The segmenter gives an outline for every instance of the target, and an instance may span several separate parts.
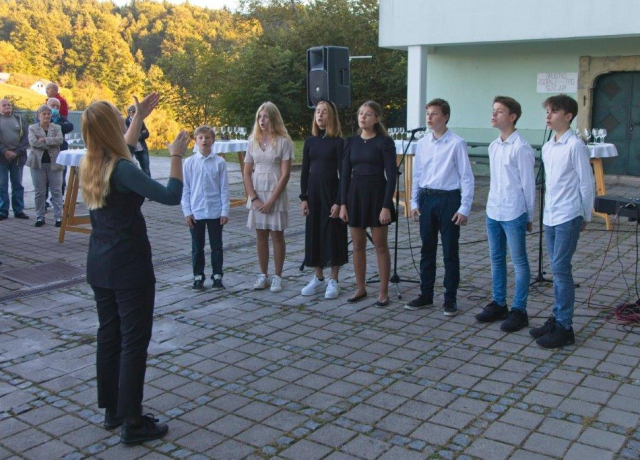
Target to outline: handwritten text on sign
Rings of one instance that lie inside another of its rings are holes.
[[[578,74],[574,72],[570,72],[568,73],[541,73],[537,74],[537,93],[573,93],[577,92],[577,84]]]

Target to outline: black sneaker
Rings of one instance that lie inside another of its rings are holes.
[[[125,444],[136,444],[161,438],[168,432],[168,425],[161,423],[157,423],[160,421],[149,414],[142,416],[140,423],[136,426],[124,423],[120,437],[120,441]]]
[[[16,213],[14,217],[18,219],[21,219],[26,220],[30,217],[23,212],[18,212],[20,213]]]
[[[550,349],[553,348],[560,348],[567,345],[571,345],[575,343],[575,338],[573,329],[571,328],[567,330],[559,324],[554,322],[553,328],[546,334],[536,340],[536,342],[539,346]]]
[[[4,215],[1,215],[0,213],[0,221],[8,219],[8,216]]]
[[[433,305],[433,297],[428,295],[421,295],[405,305],[404,309],[415,311],[413,310],[418,310],[427,308]]]
[[[204,290],[204,276],[202,275],[200,276],[196,276],[194,279],[193,285],[192,286],[192,290],[196,291],[200,291]]]
[[[457,303],[452,301],[445,301],[443,307],[443,312],[445,316],[449,316],[451,317],[457,315],[458,312]]]
[[[528,317],[527,312],[516,309],[511,309],[508,316],[506,320],[501,323],[500,329],[505,332],[515,332],[520,330],[528,326]]]
[[[113,409],[107,408],[105,411],[105,416],[104,420],[103,425],[105,429],[113,429],[118,427],[123,424],[124,418],[122,417],[117,417],[117,409]]]
[[[221,290],[225,289],[225,288],[222,282],[222,276],[218,275],[214,275],[213,279],[213,283],[212,288],[215,290]]]
[[[38,218],[35,223],[35,227],[41,227],[45,225],[45,220],[42,218]]]
[[[504,319],[509,315],[509,311],[507,305],[501,306],[496,301],[492,301],[484,307],[483,311],[475,315],[475,319],[479,322],[485,323],[489,323]]]
[[[533,338],[537,339],[545,335],[553,329],[555,325],[555,318],[552,314],[542,327],[540,327],[529,329],[529,333]]]
[[[56,227],[60,228],[61,226],[61,219],[56,219],[55,223],[55,227]]]

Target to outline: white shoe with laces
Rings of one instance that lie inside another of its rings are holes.
[[[301,296],[312,296],[322,291],[325,287],[325,283],[324,279],[320,280],[314,275],[312,279],[301,291]]]
[[[257,278],[256,282],[254,283],[253,288],[255,290],[263,290],[267,288],[270,284],[266,274],[260,274]]]
[[[271,282],[271,286],[270,291],[274,293],[283,291],[282,284],[282,280],[280,276],[274,275]]]
[[[340,290],[339,287],[338,281],[334,279],[330,279],[327,285],[327,287],[325,293],[325,299],[336,299],[339,295]]]

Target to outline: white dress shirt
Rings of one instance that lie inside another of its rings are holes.
[[[522,138],[517,130],[504,141],[499,137],[490,144],[489,148],[490,170],[490,188],[486,208],[487,216],[491,219],[504,222],[514,220],[526,212],[528,224],[533,221],[535,194],[535,178],[534,167],[535,163],[534,150],[526,140]]]
[[[555,226],[569,221],[579,216],[584,217],[585,222],[590,222],[594,200],[594,179],[590,164],[590,154],[586,145],[570,129],[558,140],[552,139],[543,146],[542,153],[546,176],[546,187],[543,223],[548,226]]]
[[[474,189],[474,179],[468,155],[466,141],[448,129],[439,139],[434,139],[432,132],[418,141],[413,166],[413,176],[411,208],[418,209],[418,194],[420,188],[425,188],[441,190],[461,190],[461,205],[457,212],[465,216],[469,216],[473,199]]]
[[[205,219],[216,219],[222,216],[228,217],[230,208],[229,195],[229,184],[226,164],[225,160],[212,152],[206,157],[198,152],[185,160],[183,166],[183,193],[181,203],[184,216],[193,215],[196,220]]]

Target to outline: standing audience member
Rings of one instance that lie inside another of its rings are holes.
[[[143,123],[135,148],[134,157],[138,162],[142,171],[150,177],[151,177],[150,170],[150,164],[148,148],[146,142],[150,134],[145,124]],[[126,119],[126,126],[129,127],[136,110],[135,106],[133,105],[127,109],[128,116]]]
[[[49,98],[55,98],[59,100],[60,104],[59,112],[61,116],[68,117],[69,112],[68,105],[66,99],[61,96],[57,84],[53,83],[48,83],[45,88],[47,98],[45,101],[46,104]]]
[[[0,221],[8,218],[10,205],[16,218],[23,219],[29,218],[24,212],[24,188],[22,184],[23,168],[27,160],[28,136],[28,128],[23,118],[12,113],[12,103],[6,99],[0,99]],[[11,185],[11,201],[9,195],[9,181]]]
[[[371,234],[376,252],[380,282],[377,306],[385,306],[389,303],[388,290],[391,264],[388,243],[388,226],[396,220],[396,212],[393,202],[393,198],[397,177],[397,169],[395,144],[389,136],[381,120],[382,112],[380,105],[372,101],[367,101],[359,108],[358,115],[359,135],[346,139],[341,181],[341,203],[340,218],[349,225],[353,244],[353,259],[357,288],[356,292],[346,301],[353,303],[364,299],[367,295],[365,283],[366,271],[366,252],[367,238],[366,229],[371,227]]]
[[[258,259],[261,273],[252,287],[258,291],[270,287],[271,292],[282,292],[282,273],[286,251],[284,231],[289,225],[288,215],[289,201],[287,186],[289,180],[293,155],[293,144],[284,124],[278,108],[271,102],[265,102],[257,110],[251,137],[247,147],[243,178],[248,197],[247,207],[249,211],[247,226],[256,230]],[[275,274],[270,282],[268,278],[269,246],[269,235],[273,244]]]
[[[60,125],[62,131],[63,137],[67,134],[73,132],[74,126],[67,118],[67,117],[60,114],[60,109],[61,105],[59,100],[55,98],[49,98],[47,101],[47,105],[51,108],[52,112],[51,122]],[[62,193],[64,197],[66,186],[66,177],[67,169],[64,165],[63,172]],[[68,144],[66,140],[64,140],[59,149],[63,151],[68,149]],[[45,196],[45,200],[48,195],[48,183],[47,185],[47,193]]]
[[[158,104],[159,94],[153,93],[140,102],[136,99],[137,111],[123,139],[124,119],[113,105],[104,101],[93,102],[83,113],[81,126],[87,152],[80,165],[80,180],[84,201],[89,209],[92,229],[87,258],[87,280],[94,292],[99,322],[97,337],[97,380],[98,406],[105,409],[104,428],[111,429],[123,425],[119,441],[128,444],[135,444],[159,438],[168,432],[168,427],[150,415],[141,415],[148,345],[151,338],[155,295],[155,278],[145,220],[141,211],[145,197],[162,204],[179,205],[182,193],[182,160],[189,138],[187,132],[181,132],[169,147],[171,158],[170,178],[166,187],[148,177],[133,163],[131,154],[137,141],[143,120]]]
[[[64,140],[60,126],[51,122],[52,110],[46,105],[42,105],[37,112],[38,122],[29,126],[29,141],[31,149],[26,164],[30,168],[35,194],[36,218],[35,227],[42,227],[45,223],[45,206],[47,183],[50,187],[56,228],[61,226],[62,210],[62,178],[63,166],[56,163],[57,156],[60,151],[60,146]]]
[[[459,246],[460,226],[466,225],[473,199],[474,189],[474,179],[468,155],[466,141],[446,128],[450,117],[450,107],[447,101],[435,98],[426,105],[426,122],[432,132],[418,141],[413,168],[413,184],[411,200],[411,213],[415,221],[419,219],[422,244],[420,265],[421,293],[419,297],[408,303],[404,308],[411,310],[423,309],[433,305],[436,270],[436,256],[439,232],[441,237],[445,270],[444,283],[445,290],[443,312],[445,316],[453,316],[457,314],[457,293],[460,277]]]
[[[317,104],[312,124],[312,137],[307,138],[304,145],[301,178],[301,213],[306,218],[305,231],[305,254],[304,265],[314,268],[314,277],[301,291],[302,296],[311,296],[325,289],[325,299],[336,299],[339,294],[338,274],[341,266],[348,262],[347,235],[347,226],[338,218],[341,203],[340,174],[342,163],[344,144],[336,107],[333,103],[324,101]],[[324,267],[331,267],[330,279],[325,284],[323,271]]]
[[[184,215],[191,234],[192,242],[192,263],[194,278],[192,289],[200,291],[204,289],[205,272],[205,234],[208,230],[211,255],[213,290],[225,289],[222,283],[223,271],[223,254],[222,233],[223,227],[228,221],[230,207],[229,194],[229,183],[226,162],[222,157],[214,154],[212,148],[215,141],[215,131],[209,126],[203,125],[196,129],[194,135],[196,142],[197,151],[184,162],[183,170],[184,182],[181,205]]]

